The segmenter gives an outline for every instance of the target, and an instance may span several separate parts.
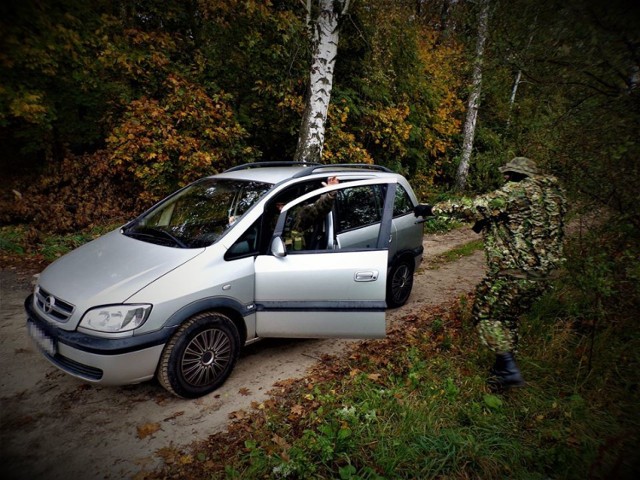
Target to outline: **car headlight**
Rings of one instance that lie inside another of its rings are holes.
[[[79,326],[89,329],[101,332],[107,332],[112,333],[129,331],[139,327],[146,321],[151,310],[152,305],[146,304],[138,305],[117,305],[100,307],[92,309],[86,312],[81,321]]]

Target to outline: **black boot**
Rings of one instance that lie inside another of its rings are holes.
[[[491,376],[488,381],[489,385],[494,389],[501,390],[524,385],[525,383],[520,371],[515,361],[513,354],[509,352],[510,353],[496,354],[496,361],[493,367],[490,371]]]

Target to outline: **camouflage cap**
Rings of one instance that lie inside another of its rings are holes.
[[[523,174],[528,176],[535,175],[539,172],[535,163],[535,162],[525,157],[515,157],[500,169],[501,173],[510,172],[514,172]]]

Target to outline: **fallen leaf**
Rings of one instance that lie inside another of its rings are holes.
[[[494,395],[489,394],[485,394],[483,397],[486,406],[487,406],[492,409],[499,409],[503,404],[502,400],[498,397]]]
[[[285,439],[277,435],[272,436],[272,441],[277,445],[286,450],[287,450],[291,447],[290,446],[286,441]]]
[[[160,423],[148,423],[137,427],[137,432],[138,438],[142,439],[154,434],[161,429]]]
[[[244,419],[247,417],[247,413],[243,410],[239,410],[239,411],[232,412],[229,414],[229,418],[231,419],[235,419],[240,420]]]
[[[239,394],[244,395],[242,396],[247,396],[251,395],[251,391],[247,388],[245,387],[243,387],[239,389]]]
[[[184,415],[185,412],[183,411],[179,411],[174,413],[173,414],[163,420],[164,422],[169,421],[174,419],[180,416]]]
[[[300,416],[301,415],[304,413],[304,409],[301,405],[297,404],[298,405],[294,405],[291,409],[291,412],[292,414]]]

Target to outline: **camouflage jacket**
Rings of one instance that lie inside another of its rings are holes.
[[[306,230],[315,225],[318,220],[324,217],[332,210],[336,194],[334,191],[323,195],[314,203],[303,206],[296,214],[295,220],[292,229],[300,231]]]
[[[562,248],[564,233],[564,218],[566,211],[565,194],[555,177],[537,175],[518,182],[508,182],[498,190],[472,199],[463,199],[457,202],[448,201],[439,203],[433,206],[433,215],[458,218],[464,220],[477,222],[483,235],[489,271],[490,275],[505,274],[530,277],[545,275],[562,264],[563,260]]]
[[[285,227],[285,243],[290,249],[297,250],[301,250],[306,248],[306,242],[305,235],[306,231],[314,227],[319,220],[324,218],[332,209],[336,195],[333,191],[323,195],[313,203],[302,206],[294,213],[290,226]]]

